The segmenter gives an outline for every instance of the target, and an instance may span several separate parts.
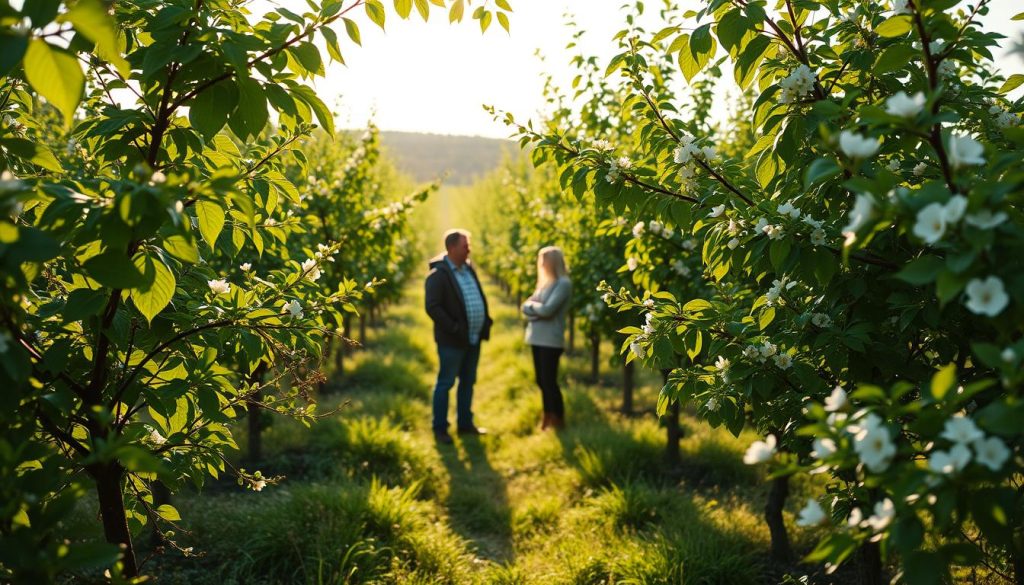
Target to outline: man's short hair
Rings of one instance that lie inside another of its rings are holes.
[[[463,229],[451,229],[445,232],[444,237],[445,248],[449,249],[455,246],[464,237],[468,239],[470,237],[470,233]]]

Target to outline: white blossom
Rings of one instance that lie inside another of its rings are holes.
[[[283,312],[288,313],[292,319],[300,319],[304,316],[303,309],[301,304],[298,300],[294,299],[289,302],[285,304],[283,308]]]
[[[691,251],[695,250],[698,244],[696,240],[692,238],[688,238],[683,241],[682,245],[683,249],[687,251]],[[686,233],[684,232],[682,237],[686,237]]]
[[[810,241],[812,245],[817,246],[823,246],[828,244],[826,232],[823,229],[819,228],[815,228],[810,235]]]
[[[880,141],[876,138],[865,137],[851,131],[845,130],[840,133],[839,142],[841,151],[847,156],[851,158],[866,158],[875,154],[878,150],[880,146]]]
[[[935,202],[926,206],[918,212],[915,224],[913,228],[913,233],[925,242],[929,244],[933,244],[941,240],[946,231],[947,213],[945,207],[939,203]]]
[[[876,503],[873,510],[874,514],[866,520],[866,524],[876,532],[881,532],[891,523],[895,515],[895,510],[893,502],[888,498]]]
[[[627,267],[629,271],[634,271],[639,265],[639,261],[635,257],[631,257],[627,259]]]
[[[946,421],[944,427],[941,437],[958,444],[966,444],[983,438],[984,434],[976,425],[972,419],[961,414],[957,414]]]
[[[949,451],[935,450],[927,462],[929,467],[933,472],[949,475],[962,471],[969,463],[972,457],[971,453],[967,446],[963,444],[957,444]]]
[[[768,236],[769,239],[774,240],[781,239],[784,235],[784,227],[781,225],[768,225],[763,228],[764,233]]]
[[[266,487],[267,483],[264,479],[256,479],[252,484],[252,489],[255,491],[260,492]]]
[[[811,323],[815,326],[821,328],[826,328],[831,327],[832,323],[831,318],[827,314],[821,313],[814,313],[811,317]]]
[[[9,349],[12,338],[10,334],[6,332],[0,332],[0,354],[6,353]]]
[[[788,354],[784,353],[773,356],[773,361],[777,367],[782,370],[787,370],[792,366],[793,360],[792,356]]]
[[[848,396],[846,392],[842,387],[837,385],[832,391],[830,395],[824,400],[824,409],[828,412],[836,412],[845,409],[848,403]]]
[[[969,281],[966,287],[967,300],[965,304],[972,313],[994,317],[1003,311],[1010,301],[1002,281],[999,277],[991,275],[983,280],[976,278]]]
[[[1011,454],[1009,450],[1001,439],[997,437],[990,437],[987,439],[978,439],[973,442],[973,446],[977,455],[976,460],[978,463],[987,467],[993,471],[998,471],[1009,458]]]
[[[968,202],[967,198],[962,195],[957,194],[952,196],[948,202],[943,206],[946,217],[946,221],[952,224],[958,222],[962,219],[967,208]]]
[[[743,461],[745,464],[752,465],[766,462],[772,459],[776,451],[776,437],[773,435],[768,435],[764,441],[755,441],[744,454]]]
[[[867,223],[873,212],[874,204],[873,196],[866,194],[858,194],[853,207],[849,213],[849,223],[841,230],[844,234],[856,232]]]
[[[740,243],[739,239],[734,237],[729,240],[726,245],[730,250],[734,250],[738,247]]]
[[[885,427],[877,416],[870,414],[859,427],[854,439],[854,449],[870,471],[877,473],[884,471],[888,466],[897,449],[892,440],[889,429]]]
[[[681,276],[685,277],[689,276],[691,271],[680,258],[673,261],[672,268],[674,272]]]
[[[780,82],[779,102],[785,104],[796,102],[801,98],[813,91],[814,85],[816,78],[815,74],[807,65],[801,64],[796,67],[790,74]]]
[[[826,437],[814,439],[813,446],[812,456],[818,459],[823,459],[828,457],[837,451],[837,447],[834,440]]]
[[[905,92],[900,91],[889,98],[886,102],[886,112],[891,115],[904,118],[912,118],[922,111],[925,104],[926,98],[922,92],[918,92],[912,96],[908,96]]]
[[[645,222],[641,221],[636,223],[632,229],[632,233],[635,238],[641,237],[644,232],[646,228]]]
[[[1007,363],[1012,363],[1016,361],[1017,357],[1015,350],[1011,347],[1007,347],[1001,352],[1000,356],[1003,361]]]
[[[149,440],[154,444],[158,446],[164,445],[166,443],[167,439],[160,434],[156,429],[152,429],[149,435]]]
[[[224,278],[219,280],[208,280],[207,283],[211,291],[215,294],[228,294],[230,291],[230,284]]]
[[[928,167],[925,162],[919,162],[913,169],[913,174],[916,176],[923,176],[926,171]]]
[[[651,233],[655,234],[659,234],[663,229],[663,225],[659,222],[655,220],[651,220],[648,224],[648,228]]]
[[[911,11],[908,5],[908,0],[893,0],[893,14],[901,14],[910,13]]]
[[[1001,211],[994,213],[988,209],[982,209],[975,213],[971,214],[967,214],[963,221],[970,225],[985,230],[994,228],[1006,221],[1008,217],[1006,213]]]
[[[317,281],[321,276],[321,272],[315,259],[310,258],[301,263],[302,272],[305,278],[311,281]]]
[[[643,301],[643,305],[646,309],[650,310],[654,308],[655,304],[654,300],[649,298]]]
[[[890,171],[895,173],[899,171],[901,167],[901,161],[897,158],[892,158],[887,162],[886,168]]]
[[[759,352],[762,358],[768,358],[774,356],[777,352],[777,346],[769,341],[767,341],[759,348]]]
[[[725,204],[720,204],[722,205],[714,206],[709,214],[709,217],[719,217],[724,213],[725,209]]]
[[[25,183],[19,179],[9,171],[5,169],[0,175],[0,193],[4,193],[18,191],[24,189]]]
[[[792,205],[792,203],[787,201],[783,204],[778,206],[777,211],[781,214],[790,216],[791,218],[796,219],[800,217],[801,213],[799,209]]]
[[[985,160],[983,156],[984,152],[984,148],[982,144],[971,137],[966,135],[951,135],[948,142],[947,151],[949,162],[954,169],[967,165],[979,165],[984,164]]]
[[[706,403],[705,406],[708,411],[714,412],[718,410],[720,405],[715,397],[711,397]]]
[[[239,267],[241,271],[245,272],[249,272],[251,269],[251,263],[246,262],[246,263],[241,264]]]
[[[819,502],[813,498],[809,498],[805,507],[800,510],[796,525],[804,527],[810,527],[822,525],[827,523],[828,517]]]
[[[760,359],[760,352],[757,346],[753,345],[748,345],[742,352],[743,356],[749,359]]]
[[[643,359],[645,355],[644,346],[640,343],[635,341],[630,344],[630,349],[633,354],[639,359]]]

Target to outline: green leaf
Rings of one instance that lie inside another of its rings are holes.
[[[819,181],[831,178],[839,174],[841,169],[838,162],[834,159],[816,159],[807,169],[807,173],[804,177],[804,189],[810,189],[810,186]]]
[[[361,35],[357,23],[350,19],[343,16],[343,21],[345,26],[346,32],[351,40],[356,44],[361,46]]]
[[[1023,84],[1024,84],[1024,74],[1017,73],[1010,76],[1004,84],[999,89],[997,93],[1002,94],[1007,94]]]
[[[309,42],[301,42],[290,49],[292,54],[310,74],[320,76],[324,74],[324,68],[322,58],[319,51],[316,46]]]
[[[219,205],[213,202],[207,201],[198,201],[196,204],[196,211],[199,225],[200,233],[211,249],[215,248],[216,242],[225,222],[225,214],[223,208]]]
[[[196,264],[199,260],[198,249],[191,233],[187,235],[177,234],[164,238],[162,245],[164,249],[172,256],[184,262]]]
[[[164,504],[157,507],[157,513],[165,520],[173,522],[182,520],[179,513],[172,505]]]
[[[332,113],[322,101],[318,98],[313,90],[306,86],[297,86],[292,89],[292,93],[296,95],[312,109],[318,121],[325,130],[332,136],[334,135],[334,121]]]
[[[0,140],[0,147],[12,154],[20,158],[45,169],[56,172],[64,172],[59,162],[50,150],[44,144],[22,138],[5,138]]]
[[[955,364],[949,364],[943,367],[931,378],[930,389],[932,397],[937,401],[942,401],[946,394],[956,386],[957,381]]]
[[[464,0],[455,0],[451,7],[449,11],[449,22],[452,23],[457,22],[461,22],[464,12]]]
[[[252,137],[258,137],[268,121],[267,100],[264,92],[258,81],[250,79],[238,79],[236,82],[239,92],[238,104],[228,120],[233,132],[242,140]]]
[[[82,266],[87,275],[103,285],[115,289],[132,289],[146,286],[150,283],[144,275],[127,256],[124,252],[110,251],[109,250],[87,260]]]
[[[506,13],[502,12],[497,12],[496,16],[499,23],[506,32],[510,32],[510,26],[508,17]]]
[[[0,31],[0,77],[5,77],[22,61],[27,49],[29,39],[27,35],[13,33],[9,29]]]
[[[176,288],[176,280],[170,269],[160,261],[148,255],[139,255],[135,260],[136,267],[140,269],[143,274],[152,279],[152,284],[145,288],[137,288],[132,290],[131,297],[137,308],[149,323],[153,318],[170,303]]]
[[[769,307],[764,310],[760,314],[758,322],[759,326],[759,329],[763,331],[765,329],[773,322],[776,315],[775,307]]]
[[[429,5],[427,0],[414,0],[414,5],[424,22],[427,22],[429,17]]]
[[[189,104],[189,120],[191,124],[203,137],[206,141],[210,141],[223,127],[227,121],[228,117],[238,104],[239,95],[236,85],[229,81],[223,81],[211,86],[194,97]]]
[[[378,0],[366,0],[365,11],[369,18],[383,30],[385,27],[385,11],[382,3]]]
[[[898,44],[888,48],[880,54],[875,62],[872,72],[876,75],[897,71],[907,65],[914,56],[919,53],[911,47],[904,44]]]
[[[875,30],[877,34],[883,37],[896,37],[904,35],[911,30],[912,21],[910,15],[904,14],[900,14],[891,17],[880,24]]]
[[[509,12],[513,11],[509,3],[505,0],[496,0],[496,5],[503,10]]]
[[[30,41],[24,60],[25,77],[35,90],[57,108],[64,115],[65,129],[70,128],[78,105],[83,93],[85,77],[76,58],[67,52],[38,39]]]
[[[407,19],[411,13],[412,7],[412,0],[394,0],[394,4],[395,10],[402,19]]]
[[[935,280],[939,272],[944,267],[944,263],[942,259],[935,256],[922,256],[910,262],[906,265],[894,276],[912,285],[919,286],[931,283]]]
[[[58,18],[58,22],[70,22],[78,32],[95,44],[95,52],[97,56],[114,66],[123,77],[128,77],[131,70],[129,63],[125,60],[121,53],[121,44],[118,39],[117,27],[105,4],[99,0],[78,0],[69,11]]]

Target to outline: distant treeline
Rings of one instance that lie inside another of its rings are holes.
[[[380,136],[383,147],[394,160],[399,170],[411,176],[418,181],[430,181],[447,171],[449,175],[444,182],[448,185],[467,185],[498,166],[506,152],[513,157],[518,156],[519,150],[515,142],[508,140],[477,137],[383,131]]]

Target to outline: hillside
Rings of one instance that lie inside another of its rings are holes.
[[[388,153],[394,158],[399,169],[419,181],[431,181],[446,171],[450,173],[444,182],[448,185],[467,185],[499,164],[506,152],[513,156],[517,155],[518,149],[514,141],[477,137],[382,131],[381,136],[382,144]]]

